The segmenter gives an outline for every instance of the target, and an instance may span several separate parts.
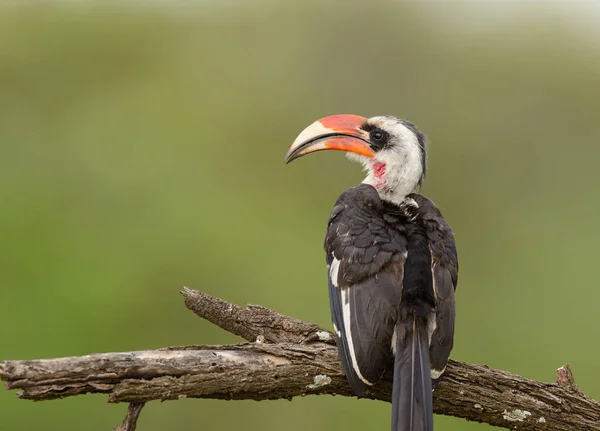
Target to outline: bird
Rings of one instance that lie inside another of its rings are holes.
[[[342,114],[324,117],[309,125],[298,135],[285,156],[286,164],[310,153],[326,150],[344,151],[349,159],[361,163],[367,174],[363,182],[343,192],[336,201],[328,221],[324,244],[328,274],[329,301],[338,352],[347,381],[357,397],[364,396],[389,370],[393,371],[391,431],[433,431],[433,408],[432,393],[446,367],[453,345],[455,321],[455,293],[458,280],[458,259],[454,233],[433,201],[417,193],[425,177],[427,165],[427,147],[425,135],[411,122],[392,116],[363,117],[358,115]]]

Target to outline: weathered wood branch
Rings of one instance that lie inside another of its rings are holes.
[[[88,393],[109,394],[109,402],[131,402],[127,417],[119,430],[133,430],[143,403],[153,400],[169,400],[183,397],[200,398],[268,400],[315,394],[353,396],[343,374],[331,333],[317,326],[285,316],[260,306],[239,307],[188,288],[183,291],[186,306],[198,315],[230,332],[241,336],[251,342],[237,345],[172,347],[153,351],[96,354],[78,357],[36,360],[6,361],[0,364],[0,378],[5,381],[7,389],[20,389],[19,398],[35,400],[46,400]],[[600,403],[584,395],[575,384],[569,366],[559,368],[557,383],[542,383],[503,371],[451,360],[439,387],[434,391],[434,408],[436,413],[454,416],[502,427],[523,430],[600,431]],[[388,402],[391,397],[391,380],[387,378],[369,393],[367,397]]]
[[[127,415],[122,423],[114,428],[114,431],[135,431],[137,426],[137,421],[141,412],[142,408],[144,407],[145,403],[131,403],[128,407]]]

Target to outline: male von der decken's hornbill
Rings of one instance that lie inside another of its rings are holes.
[[[426,159],[425,137],[412,123],[389,116],[366,118],[354,115],[335,115],[320,119],[302,131],[287,153],[286,163],[312,152],[323,150],[339,150],[347,152],[350,159],[361,162],[369,173],[362,184],[345,191],[338,199],[329,219],[325,242],[326,259],[329,271],[329,291],[331,311],[341,361],[350,386],[357,395],[362,395],[382,377],[387,368],[393,365],[392,431],[429,431],[433,430],[432,379],[437,380],[444,371],[453,345],[455,310],[454,294],[457,282],[458,264],[453,232],[434,203],[423,196],[413,193],[420,185],[425,175]]]

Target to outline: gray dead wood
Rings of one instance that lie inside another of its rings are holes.
[[[180,398],[249,399],[255,400],[288,399],[298,396],[323,394],[353,396],[342,372],[332,334],[318,326],[285,316],[260,306],[239,307],[186,287],[183,292],[186,306],[200,317],[246,339],[249,343],[233,345],[172,347],[158,350],[120,353],[108,353],[54,359],[7,361],[0,363],[0,378],[5,381],[7,389],[20,389],[18,397],[38,401],[90,393],[103,393],[109,395],[109,401],[131,403],[124,423],[115,429],[133,431],[143,403],[153,400],[172,400]],[[439,387],[434,392],[435,413],[454,416],[506,428],[524,430],[579,431],[600,430],[600,404],[579,391],[568,366],[559,368],[556,383],[537,382],[508,372],[451,360]],[[389,376],[366,397],[389,402],[392,395]]]

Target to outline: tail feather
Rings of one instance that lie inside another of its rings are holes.
[[[433,418],[432,395],[428,340],[426,329],[426,325],[418,325],[416,319],[412,318],[412,322],[405,324],[398,324],[397,329],[394,369],[392,404],[392,431],[433,431]]]

